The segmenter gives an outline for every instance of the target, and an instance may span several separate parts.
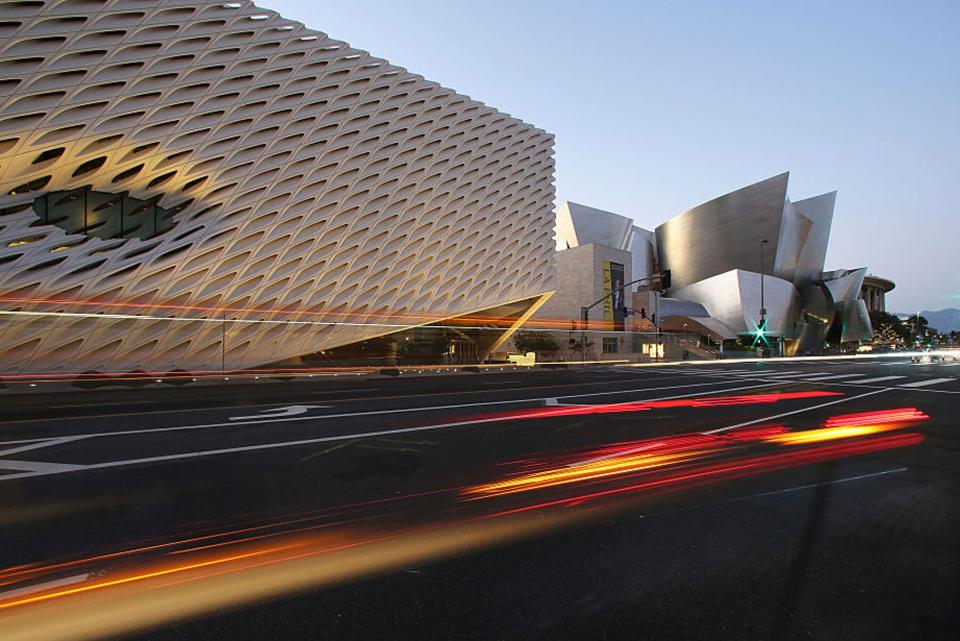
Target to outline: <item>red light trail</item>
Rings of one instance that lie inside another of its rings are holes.
[[[921,433],[902,431],[930,418],[918,409],[908,407],[831,416],[816,427],[795,430],[780,424],[752,426],[716,434],[688,433],[617,442],[509,463],[515,471],[497,480],[467,486],[438,489],[289,514],[260,523],[248,518],[224,531],[204,528],[188,536],[151,542],[80,559],[20,565],[0,571],[0,584],[27,583],[26,587],[0,595],[0,610],[31,611],[33,606],[86,599],[102,593],[108,600],[115,590],[126,599],[145,599],[156,590],[206,585],[216,578],[240,577],[266,567],[291,568],[290,564],[329,559],[324,567],[356,557],[339,557],[348,551],[370,549],[385,569],[402,563],[400,553],[420,557],[441,544],[462,550],[491,540],[477,534],[470,544],[449,537],[454,528],[472,528],[533,512],[552,511],[524,524],[499,530],[499,537],[527,535],[572,521],[553,518],[560,515],[579,518],[592,512],[578,507],[606,499],[642,498],[798,467],[916,445],[924,441]],[[597,413],[643,411],[667,407],[719,407],[779,402],[785,400],[837,395],[829,392],[808,392],[793,394],[766,394],[552,408],[550,412],[516,413],[518,418],[557,416],[557,410]],[[261,593],[242,580],[231,587],[247,594]],[[68,570],[81,583],[55,585]],[[115,568],[102,564],[128,559]],[[610,509],[619,509],[620,503],[603,503]],[[275,574],[273,579],[280,580],[287,574]]]

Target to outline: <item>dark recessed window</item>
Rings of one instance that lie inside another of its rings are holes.
[[[63,155],[65,148],[63,147],[56,148],[44,151],[35,158],[32,164],[38,164],[58,158]]]
[[[112,180],[113,183],[116,183],[131,177],[139,173],[143,168],[145,164],[139,164],[124,171],[116,175]]]
[[[202,177],[191,180],[182,187],[182,191],[188,191],[194,187],[198,186],[207,180],[207,176]]]
[[[9,191],[7,195],[16,195],[36,191],[43,188],[51,180],[51,176],[43,176],[45,177],[38,178],[25,184],[19,186]]]
[[[88,173],[97,169],[104,165],[107,159],[106,156],[101,156],[87,161],[78,166],[72,175],[75,177]]]
[[[159,186],[165,183],[171,179],[178,172],[174,170],[161,175],[156,177],[147,184],[147,189],[151,189],[155,187]]]
[[[135,147],[131,152],[131,154],[137,154],[155,147],[160,144],[156,142],[151,142],[153,143],[149,143]]]

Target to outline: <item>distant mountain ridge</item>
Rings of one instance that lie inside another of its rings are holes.
[[[922,311],[921,315],[926,318],[930,327],[936,329],[940,332],[960,331],[960,309],[954,308],[947,308],[936,311]]]

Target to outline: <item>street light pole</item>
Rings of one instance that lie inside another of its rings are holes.
[[[760,316],[761,328],[764,324],[766,311],[765,307],[764,286],[764,269],[765,265],[764,260],[764,247],[769,241],[763,238],[760,242],[760,287],[761,299]]]
[[[656,336],[655,353],[655,360],[659,363],[661,347],[661,338],[660,334],[661,320],[659,310],[659,292],[654,289],[655,315],[654,314],[655,323]]]
[[[760,326],[761,331],[766,332],[766,314],[764,290],[764,270],[765,266],[764,255],[764,246],[770,242],[766,239],[761,239],[760,244],[760,285],[761,303],[760,312]]]

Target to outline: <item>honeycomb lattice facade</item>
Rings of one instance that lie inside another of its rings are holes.
[[[546,132],[251,3],[166,0],[51,0],[0,3],[0,372],[251,367],[425,323],[544,295],[553,287],[553,137]]]

